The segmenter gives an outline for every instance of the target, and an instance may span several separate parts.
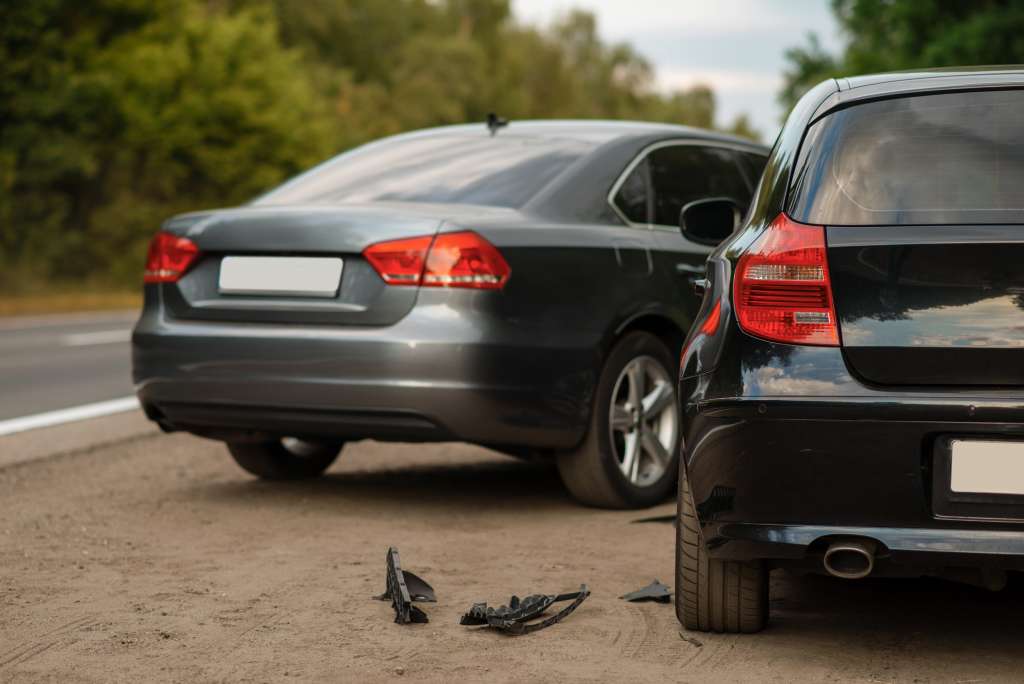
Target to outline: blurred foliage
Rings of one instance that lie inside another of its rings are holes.
[[[649,119],[712,127],[715,99],[707,87],[665,95],[654,91],[652,67],[629,46],[601,42],[593,15],[572,11],[546,30],[515,23],[506,0],[33,0],[0,3],[0,291],[10,294],[56,284],[130,285],[137,282],[147,241],[165,217],[184,210],[240,203],[333,153],[380,136],[414,128],[483,119],[490,110],[511,118],[578,117]],[[735,123],[737,132],[756,138],[745,118]]]
[[[816,36],[809,36],[806,46],[789,49],[786,54],[788,65],[779,99],[787,112],[806,91],[824,79],[868,73],[921,68],[1024,63],[1024,3],[1015,0],[832,0],[832,6],[847,44],[841,55],[831,55],[824,50]]]

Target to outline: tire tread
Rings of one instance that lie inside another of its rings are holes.
[[[676,582],[677,586],[676,605],[677,616],[684,627],[689,630],[726,633],[752,633],[760,631],[766,626],[768,618],[768,573],[762,561],[725,561],[713,559],[705,552],[698,530],[696,514],[691,492],[685,474],[681,471],[677,517]]]

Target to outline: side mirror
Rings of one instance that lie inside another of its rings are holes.
[[[722,197],[697,200],[686,204],[682,209],[680,215],[680,226],[683,236],[696,243],[708,245],[717,245],[733,233],[741,219],[740,208],[733,199]]]

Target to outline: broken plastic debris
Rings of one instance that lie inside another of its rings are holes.
[[[398,551],[395,547],[389,547],[386,557],[386,589],[385,593],[377,597],[378,600],[391,601],[396,614],[395,622],[401,624],[430,622],[427,616],[421,609],[411,604],[415,602],[436,602],[436,597],[433,588],[424,580],[413,573],[401,569]]]
[[[662,515],[642,518],[631,521],[633,523],[667,523],[675,525],[677,517],[676,514],[670,514],[668,515]]]
[[[624,595],[619,598],[632,602],[643,602],[648,601],[662,603],[669,603],[671,600],[671,589],[667,586],[663,584],[656,578],[652,583],[642,588]]]
[[[517,596],[512,596],[508,605],[497,608],[488,607],[486,603],[475,603],[461,619],[460,624],[469,626],[484,625],[515,635],[530,633],[543,629],[561,621],[575,610],[591,593],[585,584],[581,584],[579,591],[557,595],[531,595],[521,599]],[[570,604],[557,613],[537,622],[529,622],[540,618],[553,604],[571,600]]]

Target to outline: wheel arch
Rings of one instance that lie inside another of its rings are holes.
[[[609,339],[605,350],[606,354],[619,339],[632,332],[640,331],[652,334],[663,342],[668,348],[671,354],[677,357],[680,353],[687,333],[678,323],[665,313],[658,311],[646,311],[634,315],[621,322],[613,332]]]

